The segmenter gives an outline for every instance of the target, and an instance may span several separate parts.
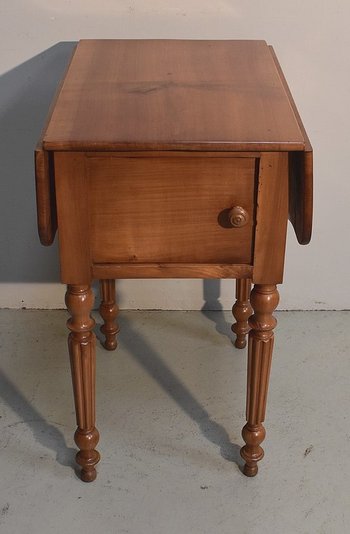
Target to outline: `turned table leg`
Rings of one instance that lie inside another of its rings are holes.
[[[95,322],[90,315],[94,299],[93,293],[90,286],[76,285],[68,285],[66,296],[66,304],[71,317],[66,323],[71,332],[68,339],[77,423],[77,429],[74,436],[76,445],[80,449],[76,456],[77,463],[82,467],[81,474],[81,479],[86,482],[92,482],[96,477],[96,471],[95,466],[101,457],[95,448],[99,440],[99,434],[95,426],[95,337],[93,330]]]
[[[100,314],[104,322],[100,329],[105,338],[103,345],[107,350],[114,350],[117,346],[117,334],[119,331],[119,327],[116,321],[119,309],[116,303],[116,299],[115,280],[100,280],[100,285],[101,303],[99,308]]]
[[[273,347],[274,336],[273,331],[277,322],[272,314],[279,302],[279,295],[275,285],[255,285],[252,291],[250,300],[254,313],[249,319],[249,324],[251,328],[249,335],[247,392],[247,405],[246,409],[247,423],[241,432],[246,445],[241,448],[241,456],[246,461],[243,471],[246,476],[255,476],[258,471],[257,462],[263,458],[264,452],[260,445],[265,437],[265,430],[262,424],[264,420]]]
[[[250,329],[248,324],[248,320],[252,312],[252,308],[249,301],[251,288],[251,279],[236,279],[236,301],[232,309],[232,313],[237,322],[232,325],[231,329],[236,335],[235,346],[238,348],[244,348],[246,345],[246,337]]]

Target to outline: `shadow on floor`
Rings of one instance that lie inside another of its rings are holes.
[[[210,418],[208,413],[201,405],[173,372],[169,369],[160,356],[140,334],[133,326],[126,317],[120,316],[120,324],[121,332],[128,332],[127,336],[121,336],[120,341],[132,356],[144,369],[192,420],[197,423],[203,436],[211,442],[219,447],[221,456],[227,460],[236,463],[241,470],[243,464],[239,452],[241,447],[231,442],[228,434],[225,428]]]
[[[124,316],[120,317],[121,330],[127,334],[121,337],[121,342],[138,363],[162,388],[176,403],[198,426],[203,436],[212,443],[219,447],[221,456],[225,459],[236,464],[241,470],[243,465],[239,452],[240,446],[231,442],[228,434],[224,427],[212,419],[204,408],[174,373],[167,366],[160,356],[148,342],[140,335],[135,326]],[[75,457],[76,449],[67,447],[64,435],[57,427],[59,423],[49,423],[31,404],[8,377],[0,370],[0,398],[16,413],[20,420],[8,426],[24,424],[30,428],[35,438],[40,444],[56,453],[56,459],[60,465],[72,467],[76,471]],[[222,315],[218,312],[212,312],[214,323],[221,323],[214,315]],[[101,334],[97,332],[100,338]]]
[[[64,466],[75,467],[75,459],[76,450],[72,448],[67,447],[64,436],[54,425],[49,423],[31,404],[4,373],[0,370],[0,397],[18,416],[21,420],[7,426],[16,426],[20,424],[26,424],[31,430],[36,440],[46,448],[53,450],[56,454],[56,459],[58,463]],[[57,426],[59,423],[55,423]]]
[[[230,339],[233,345],[234,344],[232,331],[231,330],[231,324],[226,321],[222,305],[220,301],[220,294],[221,280],[217,279],[205,279],[203,282],[203,295],[204,303],[201,309],[202,314],[209,320],[213,322],[218,333]]]

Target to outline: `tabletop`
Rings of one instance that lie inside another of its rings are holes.
[[[270,48],[265,41],[245,40],[82,40],[78,44],[57,99],[53,113],[43,138],[43,148],[50,150],[182,149],[191,150],[305,150],[305,138]]]
[[[312,148],[273,48],[260,40],[82,40],[77,44],[65,76],[58,90],[35,155],[39,234],[43,245],[52,244],[57,229],[53,168],[53,153],[61,151],[194,151],[251,151],[257,152],[282,151],[289,153],[289,216],[299,242],[305,245],[310,240],[312,224],[313,157]]]

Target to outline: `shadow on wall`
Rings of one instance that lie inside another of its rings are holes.
[[[44,247],[40,244],[37,231],[34,168],[34,150],[45,122],[51,102],[76,44],[75,42],[61,42],[4,74],[0,78],[0,159],[1,165],[0,196],[0,249],[2,253],[2,260],[0,264],[0,282],[59,282],[59,267],[57,237],[52,247]],[[223,310],[219,301],[220,293],[220,280],[203,280],[204,301],[203,312],[210,310]]]
[[[59,281],[59,270],[57,242],[50,248],[45,248],[40,244],[37,231],[34,171],[34,150],[44,124],[50,104],[70,58],[76,42],[61,42],[6,73],[0,76],[0,156],[1,168],[0,191],[0,247],[2,258],[0,265],[0,282],[48,282]]]

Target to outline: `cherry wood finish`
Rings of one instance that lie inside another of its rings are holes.
[[[236,301],[232,308],[232,313],[236,321],[231,328],[236,335],[235,346],[241,349],[246,346],[246,338],[250,328],[248,324],[248,319],[252,313],[252,309],[250,303],[251,281],[250,279],[236,279]]]
[[[265,418],[265,414],[274,338],[273,330],[278,323],[272,314],[279,302],[279,296],[276,285],[260,285],[256,284],[252,290],[250,300],[254,313],[249,319],[249,325],[251,329],[249,333],[248,363],[247,398],[246,416],[247,422],[242,431],[242,436],[246,444],[241,450],[241,456],[245,460],[244,473],[248,476],[256,476],[258,469],[257,462],[263,458],[264,452],[260,445],[265,437],[265,430],[262,424]]]
[[[49,152],[45,151],[39,146],[35,152],[35,166],[36,184],[37,208],[37,217],[38,231],[41,243],[47,247],[53,243],[57,229],[57,218],[55,200],[54,180],[52,170],[52,159]]]
[[[159,262],[170,263],[215,263],[252,264],[253,242],[254,207],[256,183],[255,159],[234,157],[210,158],[194,158],[169,155],[163,158],[123,157],[102,156],[86,158],[87,177],[90,187],[89,199],[91,258],[93,263],[151,263],[156,257]],[[233,228],[229,217],[230,209],[237,204],[242,205],[249,215],[247,224]],[[71,155],[60,155],[61,159]],[[105,187],[100,186],[102,180]]]
[[[115,277],[121,279],[126,278],[130,279],[147,278],[199,278],[203,279],[210,278],[251,278],[253,274],[253,267],[248,265],[220,264],[213,264],[199,263],[195,264],[175,263],[125,263],[121,264],[94,264],[92,267],[92,275],[95,279]]]
[[[311,238],[312,230],[313,198],[313,154],[311,144],[304,127],[300,116],[283,73],[275,53],[273,47],[269,46],[274,61],[292,108],[305,142],[305,147],[304,151],[298,152],[289,152],[289,184],[290,188],[289,193],[289,218],[294,228],[299,244],[308,244]]]
[[[61,281],[67,284],[91,284],[91,256],[89,240],[89,227],[88,223],[89,203],[88,189],[85,174],[84,153],[77,153],[69,154],[69,158],[65,153],[54,153],[55,172],[56,205],[59,231],[59,241],[61,272]]]
[[[273,49],[263,41],[89,40],[79,42],[35,153],[39,235],[43,244],[51,244],[58,226],[62,282],[68,285],[66,303],[71,315],[69,345],[78,429],[75,435],[82,480],[91,482],[96,475],[98,433],[95,427],[95,351],[94,322],[90,315],[93,302],[91,281],[100,279],[102,327],[106,349],[113,350],[117,344],[115,278],[237,278],[233,331],[236,335],[235,347],[244,348],[249,330],[247,408],[247,423],[243,430],[244,446],[241,453],[245,461],[244,474],[254,476],[257,472],[257,463],[263,456],[264,422],[275,322],[272,314],[278,303],[277,285],[283,280],[287,220],[291,220],[299,242],[308,243],[311,233],[312,211],[312,149]]]
[[[304,150],[305,141],[266,41],[145,40],[84,40],[79,43],[69,68],[43,139],[43,145],[46,150],[127,150],[138,149],[223,150]]]
[[[249,214],[245,209],[240,206],[234,206],[229,212],[228,217],[229,215],[229,223],[230,223],[232,227],[239,228],[246,225],[248,223],[249,219]]]
[[[101,303],[99,308],[100,314],[104,322],[100,329],[105,338],[103,345],[107,350],[115,350],[117,346],[117,334],[119,331],[119,327],[116,321],[116,319],[119,310],[116,301],[116,297],[115,280],[100,280]]]
[[[74,438],[79,450],[76,456],[77,463],[82,467],[81,477],[84,482],[92,482],[96,477],[96,471],[95,466],[101,457],[95,448],[99,440],[99,434],[95,426],[95,337],[93,330],[95,323],[90,314],[94,300],[93,292],[89,286],[73,285],[68,285],[66,296],[66,305],[71,317],[67,323],[70,332],[68,340],[77,422],[77,428]]]
[[[254,261],[253,279],[254,283],[282,283],[285,251],[286,235],[288,216],[288,153],[265,153],[261,155],[259,170],[257,200],[257,208],[255,234]]]

